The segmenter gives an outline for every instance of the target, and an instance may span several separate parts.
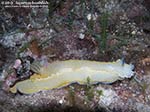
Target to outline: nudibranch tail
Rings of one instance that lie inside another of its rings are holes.
[[[16,93],[17,91],[17,90],[16,86],[14,86],[10,88],[10,90],[12,93]]]
[[[10,91],[14,93],[18,90],[22,93],[29,94],[41,91],[42,90],[48,90],[65,86],[73,82],[77,82],[80,84],[86,84],[87,80],[87,78],[88,76],[93,84],[97,82],[112,83],[118,80],[121,80],[125,78],[129,78],[134,75],[133,69],[133,65],[124,63],[124,67],[123,65],[122,67],[121,60],[119,60],[115,62],[100,62],[84,60],[68,60],[66,61],[59,61],[51,63],[48,64],[48,66],[44,66],[39,69],[40,75],[35,74],[28,79],[23,81],[18,82],[15,86],[10,89]]]

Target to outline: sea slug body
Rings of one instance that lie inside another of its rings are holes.
[[[124,63],[122,66],[122,62],[120,59],[114,62],[100,62],[96,61],[80,60],[74,60],[58,61],[51,63],[47,64],[49,65],[47,66],[40,67],[39,74],[35,74],[28,79],[23,81],[18,82],[9,90],[13,93],[15,93],[18,91],[17,90],[25,94],[30,94],[38,92],[44,90],[48,90],[65,86],[73,82],[77,82],[80,84],[86,84],[87,78],[88,76],[93,84],[99,82],[108,83],[112,83],[118,80],[121,80],[125,78],[130,78],[134,75],[134,71],[133,70],[134,66],[132,64],[128,64]]]

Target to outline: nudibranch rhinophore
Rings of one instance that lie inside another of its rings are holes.
[[[114,62],[100,62],[96,61],[80,60],[74,60],[58,61],[51,63],[50,63],[46,66],[40,67],[39,72],[39,74],[35,74],[30,77],[31,78],[23,81],[17,82],[14,86],[10,88],[10,90],[12,93],[16,93],[18,91],[17,90],[25,94],[30,94],[38,92],[44,90],[48,90],[56,88],[59,88],[68,85],[73,82],[77,82],[80,84],[86,84],[87,80],[87,77],[89,77],[91,81],[92,84],[94,84],[98,82],[108,83],[112,83],[118,80],[121,80],[125,78],[130,78],[134,75],[134,71],[133,70],[134,66],[131,64],[127,64],[122,62],[120,59]]]

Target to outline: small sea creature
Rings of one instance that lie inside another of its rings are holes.
[[[10,88],[10,90],[12,93],[16,93],[18,91],[17,90],[25,94],[30,94],[38,92],[44,90],[48,90],[56,88],[58,88],[69,85],[70,83],[77,82],[80,84],[86,84],[87,80],[87,77],[89,77],[91,81],[92,84],[94,84],[98,82],[108,83],[112,83],[118,80],[121,80],[125,78],[130,78],[134,75],[134,71],[133,70],[134,66],[131,64],[127,64],[125,63],[122,65],[123,62],[120,59],[115,62],[100,62],[96,61],[80,60],[74,60],[58,61],[51,63],[50,63],[46,66],[38,66],[34,67],[33,65],[32,70],[39,73],[37,75],[37,73],[31,76],[30,79],[25,80],[23,81],[17,82],[14,86]]]

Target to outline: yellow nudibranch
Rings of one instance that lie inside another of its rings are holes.
[[[18,91],[17,90],[25,94],[30,94],[38,92],[44,90],[48,90],[56,88],[59,88],[68,85],[73,82],[77,82],[80,84],[86,84],[87,80],[87,77],[89,77],[91,81],[92,84],[94,84],[98,82],[108,83],[112,83],[118,80],[121,80],[125,78],[130,78],[134,75],[134,71],[133,70],[134,66],[131,64],[127,64],[122,62],[120,59],[114,62],[100,62],[96,61],[80,60],[74,60],[58,61],[51,63],[50,63],[46,66],[40,67],[39,72],[39,74],[35,74],[30,77],[31,78],[23,81],[17,82],[14,86],[10,88],[10,90],[12,93],[16,93]]]

